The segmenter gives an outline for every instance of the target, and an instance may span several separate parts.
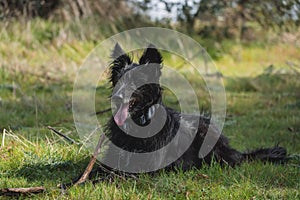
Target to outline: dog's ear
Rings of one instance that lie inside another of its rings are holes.
[[[110,81],[115,85],[120,77],[120,73],[123,69],[127,65],[131,64],[132,62],[131,58],[125,53],[118,43],[117,42],[112,52],[111,57],[114,59],[112,63],[111,64],[111,74]]]
[[[119,57],[123,55],[125,55],[125,53],[121,47],[117,42],[112,52],[111,56],[113,59],[117,59]]]
[[[158,50],[156,48],[153,44],[150,44],[144,52],[139,61],[139,65],[140,64],[155,63],[160,64],[162,63],[162,57]]]

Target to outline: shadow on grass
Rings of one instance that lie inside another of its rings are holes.
[[[24,164],[21,168],[16,171],[13,172],[12,176],[25,178],[28,182],[38,182],[51,181],[59,183],[60,182],[65,182],[63,183],[69,182],[75,179],[81,175],[85,169],[89,161],[89,159],[84,159],[77,162],[71,161],[72,160],[62,161],[50,164],[41,163],[29,164]]]

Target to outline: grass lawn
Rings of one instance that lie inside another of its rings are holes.
[[[46,40],[44,35],[49,28],[46,23],[44,29],[23,35],[11,32],[14,28],[4,31],[0,34],[0,131],[0,188],[15,187],[45,186],[48,190],[44,193],[20,198],[47,199],[300,199],[300,193],[300,91],[300,70],[294,71],[286,64],[287,60],[299,66],[300,60],[300,52],[299,47],[285,44],[277,44],[264,47],[236,45],[232,47],[232,51],[227,51],[216,63],[224,76],[227,98],[227,115],[224,130],[224,134],[230,138],[232,146],[242,151],[254,148],[273,146],[278,143],[287,148],[289,154],[296,155],[292,161],[285,165],[264,164],[259,162],[245,163],[235,168],[221,167],[217,164],[185,172],[161,173],[155,176],[142,175],[138,180],[130,179],[126,180],[118,179],[112,183],[104,182],[93,185],[89,183],[82,186],[72,187],[65,194],[55,186],[62,182],[68,182],[83,172],[90,158],[88,150],[82,145],[71,144],[54,134],[45,127],[49,125],[63,132],[75,140],[79,140],[73,121],[71,104],[74,74],[84,58],[96,44],[95,42],[70,40],[61,42],[54,39]],[[98,89],[104,99],[109,95],[109,91]]]

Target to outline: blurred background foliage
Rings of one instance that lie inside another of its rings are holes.
[[[122,28],[128,28],[139,25],[139,21],[147,22],[151,19],[153,24],[155,20],[159,24],[173,27],[189,33],[195,33],[207,37],[211,36],[219,39],[226,38],[252,39],[254,30],[253,23],[261,28],[265,30],[290,31],[295,29],[300,24],[300,0],[266,0],[264,1],[254,0],[157,0],[0,0],[0,19],[10,21],[14,19],[21,19],[27,21],[33,18],[39,17],[56,21],[65,22],[83,19],[93,17],[103,21],[110,22],[120,20],[126,25]]]
[[[75,40],[87,40],[96,42],[119,32],[133,28],[148,26],[155,26],[171,28],[188,34],[202,44],[213,58],[217,59],[221,57],[223,52],[226,52],[231,43],[271,44],[276,41],[294,43],[298,40],[300,35],[298,29],[300,21],[300,0],[266,0],[264,1],[252,0],[142,0],[0,0],[0,21],[2,29],[2,33],[9,32],[9,38],[24,38],[19,35],[28,35],[25,42],[30,43],[28,38],[33,38],[39,42],[55,43],[59,46],[67,42]]]

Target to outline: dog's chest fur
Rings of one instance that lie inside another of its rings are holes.
[[[112,55],[114,59],[112,63],[110,81],[115,88],[121,80],[121,86],[114,91],[111,96],[112,100],[116,100],[116,113],[108,122],[106,128],[106,133],[112,144],[116,146],[120,149],[109,147],[104,157],[104,161],[109,159],[114,167],[119,169],[119,166],[137,167],[137,171],[142,171],[146,168],[153,169],[159,169],[163,167],[170,169],[179,168],[186,170],[193,167],[200,168],[203,163],[211,163],[212,159],[222,164],[233,166],[237,165],[246,160],[258,159],[264,161],[281,162],[286,159],[286,149],[278,146],[270,148],[262,148],[249,152],[243,153],[231,148],[226,137],[222,135],[220,131],[210,123],[210,119],[200,116],[183,114],[165,106],[162,101],[162,89],[159,83],[159,79],[161,75],[162,59],[161,55],[155,47],[151,45],[145,50],[138,63],[133,63],[130,57],[128,57],[117,43]],[[151,123],[155,127],[159,126],[161,119],[157,106],[165,111],[166,119],[161,129],[156,132],[152,136],[151,131],[142,131],[132,128],[128,122],[130,118],[139,126],[146,127]],[[127,96],[125,93],[131,90],[130,85],[135,84],[138,79],[145,81],[154,80],[154,83],[146,84],[141,87],[135,88],[132,96]],[[136,159],[132,154],[145,154],[159,151],[150,159]],[[202,156],[199,148],[208,149],[208,153]],[[136,70],[137,76],[133,77],[129,72]],[[216,143],[206,143],[207,138]],[[164,166],[163,163],[169,163]]]
[[[201,167],[203,160],[199,158],[199,151],[209,126],[209,120],[208,118],[190,115],[183,115],[169,108],[165,107],[167,114],[167,119],[165,124],[161,131],[151,137],[143,138],[138,138],[126,133],[117,126],[112,118],[107,125],[108,125],[107,134],[111,142],[125,151],[137,153],[147,153],[159,150],[169,144],[170,145],[168,149],[171,152],[163,151],[160,154],[156,154],[155,162],[159,167],[162,161],[175,160],[172,164],[168,165],[167,168],[171,168],[180,167],[184,169],[188,169],[192,167]],[[131,157],[119,152],[115,154],[115,158],[120,163],[117,165],[125,165],[131,163]],[[151,160],[149,164],[149,165],[153,165],[153,160]],[[180,149],[185,148],[187,149]]]

